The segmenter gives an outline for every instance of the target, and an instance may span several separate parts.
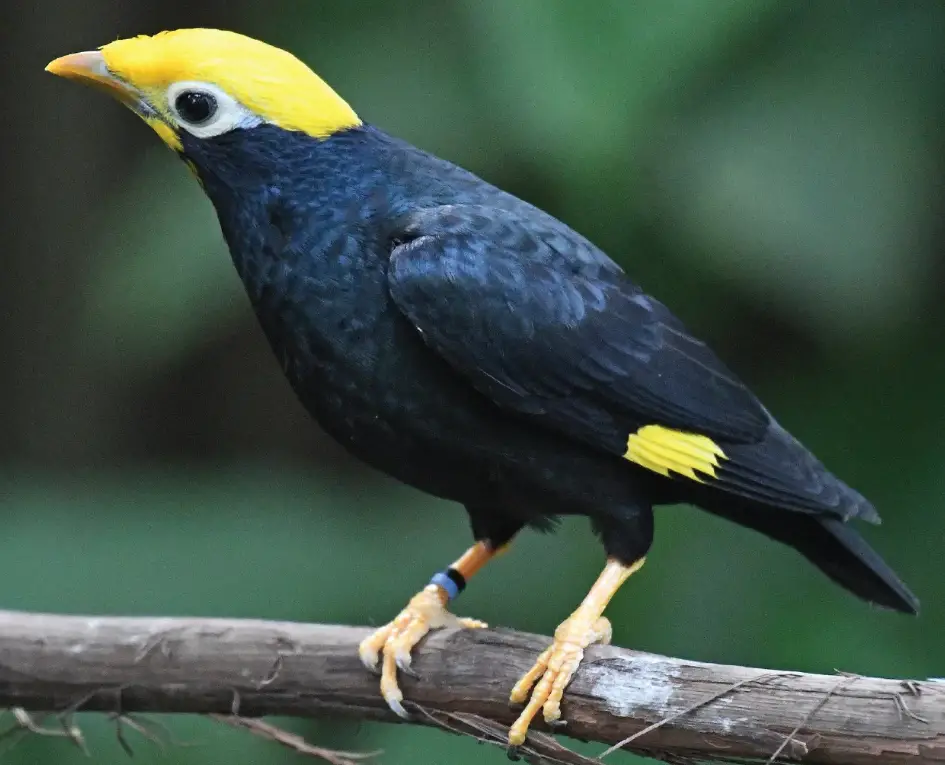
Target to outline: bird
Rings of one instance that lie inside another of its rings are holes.
[[[548,213],[366,121],[304,62],[288,51],[231,31],[194,27],[123,39],[53,60],[46,71],[104,90],[142,118],[189,168],[208,197],[259,324],[298,399],[322,429],[361,462],[427,494],[463,505],[468,515],[474,544],[431,579],[398,614],[359,644],[360,659],[380,674],[380,693],[392,711],[407,718],[398,672],[409,672],[413,649],[430,630],[449,627],[479,630],[486,623],[454,615],[448,608],[473,577],[526,527],[549,531],[562,516],[587,516],[606,553],[600,575],[509,694],[511,703],[524,706],[507,734],[510,751],[523,744],[539,711],[548,725],[562,724],[561,699],[590,645],[610,642],[613,628],[603,611],[623,583],[643,566],[654,538],[654,506],[688,503],[792,547],[841,587],[873,605],[918,614],[918,599],[854,528],[852,521],[879,522],[874,505],[834,475],[780,423],[720,357],[591,241]]]

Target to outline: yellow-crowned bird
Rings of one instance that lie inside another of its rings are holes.
[[[465,505],[476,543],[411,599],[401,614],[362,643],[360,656],[370,668],[382,659],[381,691],[392,710],[405,715],[396,670],[409,668],[412,647],[431,629],[447,626],[482,627],[482,622],[455,617],[445,609],[470,578],[525,526],[548,528],[559,515],[586,515],[603,544],[607,564],[583,601],[557,629],[553,643],[511,691],[512,702],[528,703],[510,732],[510,744],[520,744],[539,709],[548,723],[559,720],[562,694],[591,643],[609,641],[612,628],[602,612],[622,583],[642,566],[653,539],[653,505],[689,502],[792,546],[841,586],[867,601],[904,612],[917,612],[918,600],[849,524],[851,520],[879,521],[872,504],[833,475],[774,419],[747,387],[659,301],[640,290],[607,255],[564,223],[506,192],[369,124],[302,62],[286,51],[234,33],[208,29],[188,29],[111,42],[100,49],[56,58],[47,70],[103,88],[141,116],[193,171],[216,209],[223,234],[261,327],[301,402],[326,432],[362,461],[424,492]]]

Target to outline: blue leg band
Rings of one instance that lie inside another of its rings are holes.
[[[447,594],[449,600],[455,599],[464,589],[466,584],[465,579],[461,573],[452,568],[449,568],[444,571],[436,573],[430,580],[430,584],[441,587]]]

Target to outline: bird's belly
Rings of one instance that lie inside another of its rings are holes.
[[[418,384],[388,389],[379,395],[370,390],[349,387],[338,389],[328,385],[316,399],[306,402],[309,410],[324,430],[356,458],[402,482],[427,493],[467,504],[480,502],[488,492],[489,464],[495,458],[484,449],[486,445],[468,437],[479,429],[464,407],[451,411],[430,404],[431,399],[442,395],[442,391],[432,391],[422,406],[417,394]]]
[[[302,403],[325,431],[356,458],[402,482],[427,493],[466,504],[488,501],[495,453],[497,415],[492,404],[465,383],[421,342],[410,326],[407,332],[389,322],[378,322],[369,335],[359,337],[355,347],[324,349],[316,363],[294,365],[298,371],[293,374],[291,360],[285,369]],[[282,357],[291,357],[291,348]]]
[[[355,383],[351,377],[345,386],[327,384],[306,405],[325,430],[358,459],[408,485],[432,495],[471,506],[503,508],[529,522],[540,516],[602,513],[625,506],[634,489],[634,472],[628,462],[538,427],[501,410],[448,369],[445,378],[437,366],[407,364],[378,388],[374,380]]]

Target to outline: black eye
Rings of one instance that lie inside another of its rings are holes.
[[[200,125],[210,120],[215,114],[217,110],[217,102],[213,95],[204,92],[188,90],[179,94],[175,100],[175,108],[183,120],[194,125]]]

